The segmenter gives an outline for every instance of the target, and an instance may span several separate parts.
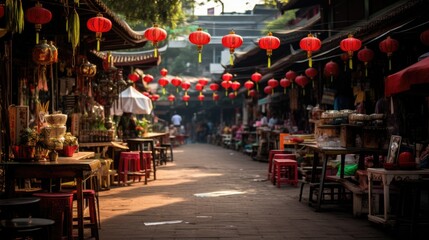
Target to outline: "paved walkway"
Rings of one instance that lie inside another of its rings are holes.
[[[185,240],[198,239],[271,239],[275,240],[282,239],[390,239],[383,229],[371,223],[365,218],[354,218],[350,209],[333,209],[317,212],[308,206],[305,198],[302,203],[298,201],[299,188],[288,186],[277,188],[266,180],[267,163],[254,161],[249,157],[239,152],[208,144],[187,144],[176,148],[174,154],[174,162],[158,168],[156,181],[149,181],[148,186],[137,182],[125,187],[114,187],[110,190],[100,192],[101,219],[100,239],[181,239]],[[205,193],[217,193],[219,196],[209,196]],[[304,193],[306,199],[309,193]]]

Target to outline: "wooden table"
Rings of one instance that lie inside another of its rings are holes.
[[[79,239],[83,239],[84,235],[83,212],[83,181],[94,175],[101,167],[101,162],[97,159],[87,159],[94,156],[94,152],[80,152],[75,154],[71,157],[59,157],[57,162],[44,161],[20,162],[1,162],[0,164],[5,170],[5,189],[7,197],[13,197],[15,194],[15,178],[48,178],[52,179],[67,178],[75,178],[76,180],[78,213],[77,211],[78,219],[78,233]]]
[[[324,190],[327,165],[329,155],[341,155],[340,170],[340,174],[339,178],[344,179],[345,154],[362,154],[360,155],[368,154],[373,154],[374,158],[377,158],[376,162],[378,162],[378,154],[386,154],[387,150],[378,149],[360,148],[355,148],[333,147],[320,147],[315,143],[301,143],[300,146],[304,146],[309,148],[314,154],[313,167],[312,165],[311,183],[316,183],[317,167],[319,164],[319,153],[322,158],[322,172],[320,178],[318,193],[317,201],[315,209],[316,211],[320,210],[322,202],[322,195]],[[364,163],[360,162],[363,161],[363,156],[361,156],[359,165],[361,166]],[[311,197],[312,191],[310,191],[309,200]]]
[[[423,175],[429,175],[429,169],[415,170],[387,170],[383,168],[367,168],[368,180],[368,192],[369,206],[369,210],[368,219],[373,222],[385,224],[392,224],[393,222],[392,218],[390,217],[388,213],[390,206],[390,185],[393,181],[398,182],[411,181],[415,181],[421,179]],[[384,207],[383,214],[381,215],[374,212],[374,205],[371,200],[372,195],[374,192],[374,181],[381,181],[383,185]]]
[[[127,139],[126,141],[128,142],[137,144],[139,147],[139,151],[141,152],[141,156],[143,156],[142,152],[144,151],[144,144],[147,143],[150,145],[152,153],[152,165],[154,177],[154,180],[156,180],[156,163],[155,159],[156,155],[155,149],[155,145],[154,141],[147,141],[150,140],[156,140],[158,139],[161,145],[163,143],[163,139],[167,136],[169,136],[169,132],[147,132],[149,133],[145,133],[142,137],[136,138]]]
[[[79,148],[95,148],[98,150],[95,152],[100,153],[101,157],[105,158],[105,154],[107,151],[109,147],[117,148],[123,150],[128,150],[128,147],[121,142],[118,142],[113,141],[109,142],[91,142],[79,143]],[[114,155],[112,153],[112,159],[114,159]],[[102,152],[101,150],[100,152],[100,148],[103,148]]]

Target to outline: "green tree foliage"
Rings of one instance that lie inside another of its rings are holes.
[[[111,0],[104,0],[104,3],[114,12],[121,16],[123,16],[126,22],[133,26],[140,24],[150,26],[155,23],[161,26],[167,26],[174,29],[179,25],[185,22],[186,18],[182,6],[188,7],[192,7],[193,0],[129,0],[125,1]]]

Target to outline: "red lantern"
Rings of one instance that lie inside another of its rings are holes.
[[[315,51],[319,50],[321,46],[321,42],[318,38],[313,36],[312,34],[308,34],[308,36],[300,40],[300,48],[305,51],[307,51],[307,56],[309,60],[309,67],[312,67],[312,52]]]
[[[284,88],[284,94],[286,94],[286,89],[291,85],[291,81],[289,79],[285,78],[284,78],[280,80],[280,86]]]
[[[211,83],[209,87],[210,87],[210,88],[213,92],[213,97],[218,94],[214,93],[219,89],[219,85],[216,83]]]
[[[276,79],[272,78],[273,79],[268,80],[268,84],[272,89],[272,93],[270,94],[274,94],[274,88],[276,88],[279,84],[279,83]]]
[[[256,89],[259,93],[259,87],[258,82],[262,79],[262,75],[260,73],[256,72],[251,75],[251,80],[255,82],[256,84]]]
[[[364,62],[365,68],[365,76],[367,76],[367,68],[368,62],[369,62],[373,59],[374,55],[374,52],[370,49],[365,46],[364,48],[359,51],[357,56],[360,61]]]
[[[248,96],[250,96],[250,91],[254,86],[255,85],[253,81],[249,80],[244,83],[244,87],[248,90]]]
[[[291,81],[291,82],[294,81],[297,75],[293,70],[289,70],[285,75],[285,77]]]
[[[257,93],[256,91],[252,89],[252,90],[249,91],[249,95],[250,97],[254,97],[258,94]]]
[[[146,74],[143,78],[144,82],[149,83],[153,81],[154,79],[152,75],[148,74]]]
[[[150,98],[151,96],[149,92],[143,91],[145,92],[142,92],[143,96],[144,94],[145,96]]]
[[[399,43],[397,40],[393,39],[389,36],[387,38],[379,43],[379,47],[380,51],[386,53],[388,57],[389,61],[389,70],[391,70],[391,57],[394,51],[395,53],[399,47]]]
[[[176,92],[178,92],[178,87],[181,85],[182,81],[179,77],[175,77],[171,79],[171,84],[176,87]]]
[[[213,100],[217,102],[220,98],[220,96],[218,94],[214,93],[213,94]]]
[[[233,75],[229,73],[226,73],[222,75],[222,80],[227,81],[231,81],[233,77]]]
[[[273,37],[271,32],[269,32],[268,35],[261,38],[260,38],[258,42],[260,47],[261,48],[266,50],[268,58],[268,68],[270,68],[271,64],[271,60],[270,58],[272,54],[272,50],[277,49],[280,45],[280,39],[274,36]]]
[[[305,95],[305,87],[308,83],[309,81],[307,77],[302,75],[298,76],[297,76],[295,80],[296,83],[303,88],[303,95]]]
[[[136,73],[131,73],[128,75],[128,79],[132,81],[133,82],[135,82],[139,80],[140,78],[140,76]]]
[[[182,99],[185,103],[187,107],[188,105],[188,101],[190,100],[190,96],[185,93],[185,94],[186,95],[182,96]]]
[[[168,102],[169,100],[172,105],[175,100],[175,96],[172,94],[171,93],[168,97]]]
[[[325,76],[327,76],[331,78],[331,82],[333,81],[333,77],[335,77],[337,76],[339,72],[339,68],[337,63],[336,63],[331,60],[332,61],[327,62],[324,68],[324,72]]]
[[[199,94],[201,95],[197,95],[199,96],[197,97],[201,104],[203,103],[205,96],[203,94]]]
[[[420,34],[420,39],[423,44],[427,46],[429,46],[429,29],[425,31]]]
[[[187,90],[190,88],[191,84],[189,82],[185,81],[184,80],[181,84],[182,89],[185,90],[185,96],[187,94]]]
[[[238,81],[235,81],[231,83],[231,87],[234,91],[234,94],[237,95],[237,90],[239,89],[241,85]]]
[[[344,64],[344,73],[347,69],[347,61],[349,60],[349,56],[348,53],[344,53],[340,55],[340,57]]]
[[[95,32],[96,33],[97,47],[97,51],[101,50],[100,49],[100,43],[102,35],[103,32],[107,32],[111,30],[112,26],[112,24],[110,20],[106,18],[105,19],[101,13],[100,13],[95,17],[90,18],[87,22],[87,28],[91,31]]]
[[[198,95],[202,95],[202,93],[204,86],[202,84],[198,83],[195,85],[195,89],[201,93]]]
[[[225,96],[229,95],[228,94],[228,90],[231,86],[231,82],[229,81],[224,80],[224,81],[221,82],[221,86],[225,89]]]
[[[228,97],[233,101],[235,99],[236,95],[236,93],[235,95],[232,91],[231,93],[229,93]]]
[[[189,41],[193,44],[197,45],[198,55],[198,62],[201,63],[201,54],[203,46],[209,43],[211,39],[211,37],[209,33],[202,31],[202,28],[198,28],[197,31],[193,32],[189,35]]]
[[[158,100],[160,96],[157,94],[153,94],[151,97],[152,101],[157,101]]]
[[[313,80],[313,78],[317,76],[318,72],[317,69],[313,68],[307,68],[305,71],[305,75],[311,79],[312,80]],[[314,86],[314,81],[312,81],[313,84],[313,88]]]
[[[0,17],[1,19],[4,15],[4,4],[0,4]]]
[[[358,39],[353,37],[353,35],[349,34],[348,38],[344,39],[340,42],[340,48],[344,51],[348,53],[349,59],[349,68],[352,69],[353,69],[353,61],[352,63],[353,52],[359,50],[361,47],[361,40]]]
[[[153,46],[155,47],[154,52],[154,57],[158,57],[158,53],[157,46],[158,42],[160,42],[166,39],[167,36],[167,32],[163,29],[158,27],[159,26],[155,24],[154,26],[145,30],[144,34],[145,38],[152,42]]]
[[[233,55],[235,48],[237,48],[241,46],[243,42],[243,38],[239,35],[235,34],[236,33],[232,30],[229,34],[222,37],[222,45],[230,49],[230,65],[233,65]]]
[[[161,87],[162,85],[162,92],[164,96],[166,92],[165,88],[168,84],[169,82],[167,78],[163,77],[161,77],[158,81],[158,83]]]
[[[198,84],[199,82],[203,87],[207,85],[209,80],[205,78],[201,78],[198,80]]]
[[[160,71],[161,76],[163,76],[163,77],[167,76],[168,72],[168,70],[166,68],[162,68]]]
[[[52,13],[47,9],[43,8],[41,3],[37,2],[35,6],[30,8],[26,10],[25,15],[27,21],[31,23],[35,24],[36,36],[36,44],[39,44],[39,33],[41,29],[43,24],[46,24],[50,22],[52,18]]]
[[[270,86],[266,86],[264,89],[264,94],[265,92],[268,96],[268,94],[272,94],[273,90],[274,89]]]

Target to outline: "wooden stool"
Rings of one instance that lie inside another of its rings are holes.
[[[141,177],[141,176],[145,176],[145,183],[147,183],[147,179],[145,175],[141,173],[140,158],[140,152],[134,151],[136,152],[121,152],[119,160],[118,173],[118,185],[120,185],[122,180],[124,185],[126,184],[128,180],[128,176],[139,177],[139,182]],[[135,178],[132,180],[135,181]]]
[[[93,237],[98,240],[99,239],[99,235],[98,230],[100,226],[99,218],[100,220],[99,213],[100,213],[99,208],[99,203],[98,196],[95,190],[90,189],[87,189],[83,190],[83,197],[89,208],[89,217],[84,217],[84,220],[89,220],[89,223],[84,223],[84,228],[90,228],[91,230],[91,237]],[[77,198],[77,190],[73,191],[73,197],[75,201]],[[78,219],[73,219],[76,220]],[[73,225],[76,226],[78,225]]]
[[[166,147],[159,146],[155,147],[155,148],[157,159],[160,165],[163,165],[164,162],[165,166],[167,164],[167,160],[166,151],[167,151]]]
[[[274,158],[273,161],[273,173],[275,181],[275,183],[279,189],[282,183],[290,184],[296,186],[297,186],[298,182],[298,173],[297,162],[296,160],[286,159],[280,159]]]
[[[40,214],[42,218],[46,218],[54,220],[55,222],[52,233],[52,238],[55,239],[63,239],[61,238],[73,239],[72,231],[73,229],[73,217],[72,213],[73,201],[73,194],[65,193],[34,193],[33,196],[41,198],[40,205]]]
[[[168,148],[168,150],[165,154],[166,160],[171,160],[169,161],[173,162],[173,143],[164,143],[160,145],[162,146],[160,147],[165,147],[167,151]]]
[[[56,222],[50,219],[40,218],[11,218],[13,219],[1,220],[0,223],[0,238],[5,240],[26,239],[43,240],[47,240],[53,239],[51,235],[51,227]]]
[[[290,154],[292,153],[284,150],[270,150],[269,154],[268,163],[268,174],[267,179],[272,181],[272,170],[273,166],[272,161],[274,157],[275,154]]]

